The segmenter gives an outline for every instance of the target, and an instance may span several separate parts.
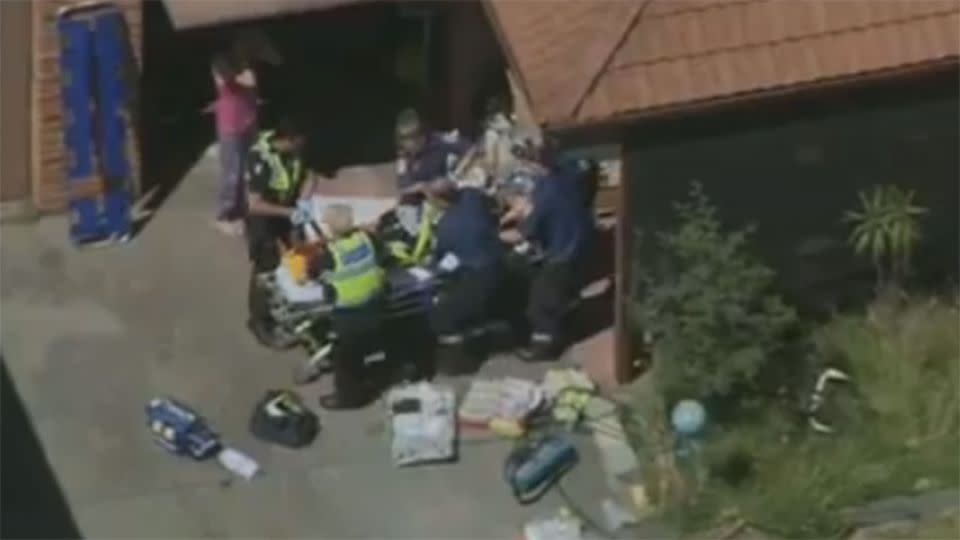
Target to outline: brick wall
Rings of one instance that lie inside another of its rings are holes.
[[[31,138],[32,144],[31,163],[34,204],[39,211],[54,212],[62,210],[66,203],[64,185],[66,158],[63,142],[63,118],[61,94],[60,51],[58,34],[56,28],[57,12],[60,8],[76,3],[64,0],[33,0],[33,45],[32,70],[34,74],[32,89]],[[142,10],[141,0],[120,0],[114,3],[123,9],[128,26],[132,50],[139,66],[141,62]],[[134,163],[134,170],[138,170],[139,159],[135,144],[131,144]]]
[[[25,2],[0,2],[0,50],[2,54],[0,78],[2,90],[0,94],[0,114],[3,124],[0,131],[0,202],[21,201],[30,197],[30,171],[29,167],[30,139],[24,136],[22,126],[29,125],[30,111],[30,68],[31,44],[30,5]]]

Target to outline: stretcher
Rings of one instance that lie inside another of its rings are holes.
[[[268,294],[270,310],[277,333],[286,335],[289,341],[301,344],[308,352],[308,359],[295,373],[296,382],[305,383],[328,369],[332,343],[329,331],[329,317],[334,307],[327,297],[323,285],[316,282],[297,283],[288,265],[281,264],[273,273],[263,276],[260,284]],[[387,271],[387,291],[386,318],[387,324],[403,319],[425,316],[433,304],[443,278],[424,268],[402,268]]]

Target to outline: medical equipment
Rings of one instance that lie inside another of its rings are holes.
[[[399,467],[429,462],[449,461],[456,458],[455,442],[456,438],[456,398],[452,389],[420,382],[419,384],[399,386],[390,390],[386,397],[391,437],[391,452],[394,464]]]
[[[508,457],[504,469],[504,476],[519,504],[529,504],[538,500],[568,471],[578,462],[579,456],[577,450],[567,438],[556,435],[550,435],[538,440],[518,446]]]
[[[219,437],[209,426],[204,419],[188,406],[169,398],[155,398],[150,401],[145,408],[148,426],[157,445],[175,455],[190,457],[200,462],[216,455],[218,463],[226,469],[248,480],[252,479],[260,469],[259,464],[252,458],[234,448],[226,447],[222,444]]]
[[[317,282],[298,283],[287,265],[282,264],[272,273],[260,277],[260,285],[267,293],[271,316],[274,321],[277,334],[300,344],[307,350],[308,360],[296,368],[294,379],[297,384],[308,383],[330,368],[330,357],[333,347],[329,330],[329,317],[333,308],[322,284]],[[416,267],[408,269],[393,269],[387,273],[388,290],[386,319],[388,324],[396,320],[423,315],[432,307],[437,288],[442,280],[426,269]]]
[[[204,460],[218,453],[221,447],[219,438],[198,414],[185,405],[168,398],[157,398],[150,401],[146,408],[147,424],[157,444],[173,454],[192,457],[197,460]]]

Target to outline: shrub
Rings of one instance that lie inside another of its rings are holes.
[[[675,205],[679,223],[677,227],[658,236],[658,243],[662,256],[656,269],[640,275],[637,319],[644,332],[651,336],[653,343],[654,364],[653,371],[658,387],[668,402],[684,397],[701,399],[732,398],[735,390],[751,385],[764,364],[778,356],[796,319],[795,311],[784,304],[780,297],[770,292],[774,277],[773,271],[749,255],[746,250],[752,229],[724,231],[713,207],[699,184],[693,183],[689,200]]]
[[[913,298],[893,303],[888,297],[873,304],[865,313],[839,315],[813,333],[817,354],[825,363],[841,365],[851,376],[857,400],[844,404],[861,410],[840,412],[859,421],[846,425],[834,435],[818,435],[808,430],[783,437],[787,421],[774,410],[750,423],[741,423],[716,432],[710,443],[708,466],[715,472],[696,510],[709,522],[721,509],[734,508],[750,524],[787,538],[823,538],[840,534],[850,527],[844,509],[871,501],[921,491],[956,488],[960,474],[960,323],[960,311],[955,300],[948,302]],[[732,482],[722,476],[724,465],[743,455],[750,461],[752,473],[745,482]]]
[[[878,289],[888,285],[899,287],[910,270],[912,256],[920,237],[919,218],[926,213],[927,209],[915,205],[913,201],[915,195],[913,191],[904,191],[895,186],[888,185],[875,187],[871,193],[859,192],[860,209],[845,213],[845,220],[852,225],[849,241],[857,255],[870,257],[876,273]]]

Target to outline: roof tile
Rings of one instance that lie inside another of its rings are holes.
[[[512,0],[488,0],[503,37],[518,66],[537,118],[546,125],[598,121],[622,114],[798,84],[960,57],[960,0],[566,0],[543,2]],[[639,5],[642,10],[632,28],[623,36],[617,30]],[[594,86],[581,84],[596,79]]]

